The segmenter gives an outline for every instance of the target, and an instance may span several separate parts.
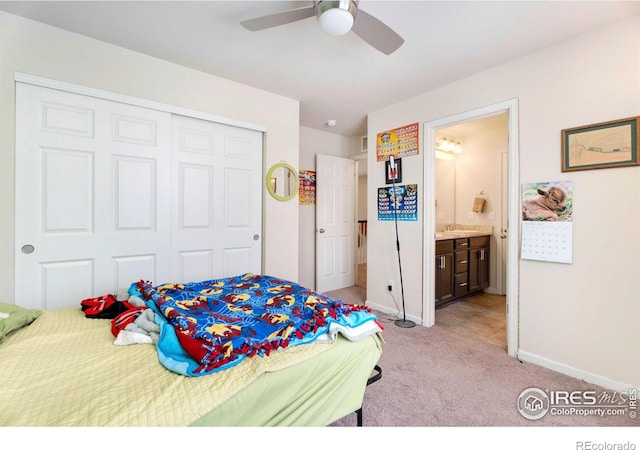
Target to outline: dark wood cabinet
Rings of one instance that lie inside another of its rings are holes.
[[[454,297],[457,299],[465,296],[468,292],[468,248],[469,242],[467,238],[461,238],[459,239],[454,239],[455,259],[456,263],[455,267],[454,282]]]
[[[468,290],[468,250],[462,251],[455,251],[455,273],[454,277],[455,281],[455,297],[458,298],[463,296],[467,294]]]
[[[482,237],[469,238],[469,293],[473,293],[481,291],[489,286],[489,265],[490,243],[490,236],[484,236]]]
[[[489,266],[490,236],[480,236],[476,237],[436,240],[435,276],[435,304],[437,308],[482,291],[489,286]]]
[[[436,306],[447,303],[455,298],[454,283],[454,244],[452,240],[436,241],[435,276],[435,300]]]

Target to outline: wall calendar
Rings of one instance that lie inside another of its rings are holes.
[[[571,182],[549,182],[523,185],[522,214],[522,229],[521,258],[524,259],[563,263],[572,263],[572,221],[573,199]]]

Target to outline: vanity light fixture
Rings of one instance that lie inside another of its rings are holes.
[[[461,143],[455,139],[444,137],[437,140],[436,147],[437,150],[444,151],[450,153],[461,153],[462,151]]]

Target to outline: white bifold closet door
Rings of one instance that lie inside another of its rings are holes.
[[[16,86],[16,217],[15,286],[16,304],[53,310],[68,307],[78,307],[81,299],[126,290],[132,282],[142,279],[155,283],[197,281],[261,270],[262,132],[172,114],[168,112],[19,82]]]

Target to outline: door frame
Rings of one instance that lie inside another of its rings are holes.
[[[427,205],[435,205],[435,137],[436,129],[502,113],[508,113],[508,134],[507,217],[510,234],[506,247],[507,257],[506,285],[507,307],[506,327],[507,331],[507,353],[516,357],[518,348],[519,300],[519,264],[518,255],[520,208],[519,198],[520,186],[519,172],[518,99],[513,99],[424,123],[424,147],[425,151],[423,177],[425,211],[433,210]],[[435,214],[428,221],[426,213],[423,228],[424,251],[423,256],[423,325],[429,327],[435,325],[435,275],[432,264],[435,259]]]

